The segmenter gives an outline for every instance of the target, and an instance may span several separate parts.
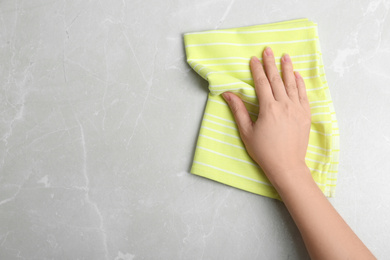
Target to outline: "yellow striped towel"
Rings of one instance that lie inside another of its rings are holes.
[[[317,30],[317,24],[306,19],[300,19],[291,21],[232,29],[188,33],[184,35],[185,49],[189,65],[201,76],[209,82],[210,91],[201,126],[191,172],[198,175],[244,190],[272,198],[280,199],[279,195],[260,168],[250,157],[247,153],[239,135],[236,124],[229,108],[220,94],[226,91],[234,92],[242,98],[253,120],[256,120],[258,112],[258,102],[254,89],[254,85],[249,66],[250,56],[259,56],[267,45],[272,47],[280,70],[280,57],[287,52],[293,60],[294,69],[300,72],[305,81],[312,114],[312,121],[308,148],[306,156],[306,162],[315,181],[326,196],[333,197],[335,193],[336,180],[338,167],[339,143],[339,136],[336,118],[324,71]]]

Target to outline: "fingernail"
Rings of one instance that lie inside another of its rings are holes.
[[[273,56],[273,52],[271,48],[270,47],[266,47],[266,48],[264,52],[265,55],[268,56]]]
[[[284,54],[282,58],[283,62],[290,62],[291,60],[290,56],[288,54]]]
[[[296,78],[301,78],[301,76],[299,72],[298,71],[294,71],[294,74]]]
[[[228,102],[231,100],[230,95],[225,92],[226,93],[222,93],[223,98]]]
[[[252,55],[251,60],[258,62],[259,60],[259,58],[255,56],[253,56]]]

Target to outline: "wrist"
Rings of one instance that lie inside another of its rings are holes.
[[[288,169],[282,169],[265,172],[271,182],[280,195],[283,191],[290,190],[291,188],[304,186],[310,183],[315,183],[312,177],[309,169],[305,163],[300,164],[295,167],[291,167]]]

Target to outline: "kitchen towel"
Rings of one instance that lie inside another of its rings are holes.
[[[317,29],[317,24],[307,19],[299,19],[290,21],[231,29],[186,33],[184,37],[185,49],[189,66],[209,83],[209,94],[197,142],[191,173],[201,176],[250,192],[273,198],[280,199],[280,197],[259,166],[250,158],[240,138],[236,123],[228,106],[220,94],[226,91],[230,91],[241,97],[253,120],[256,120],[259,107],[249,66],[250,56],[260,56],[265,47],[270,46],[273,50],[280,71],[280,58],[285,53],[289,54],[293,62],[294,70],[299,71],[305,81],[309,101],[311,109],[311,127],[308,147],[306,157],[306,162],[316,183],[326,196],[334,197],[337,178],[339,149],[339,135],[336,117],[327,82],[325,76]]]

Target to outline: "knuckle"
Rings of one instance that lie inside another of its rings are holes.
[[[275,103],[274,102],[270,102],[268,103],[267,103],[265,107],[266,107],[267,111],[271,111],[275,109]]]
[[[280,82],[281,80],[281,79],[280,75],[276,74],[270,76],[270,81],[273,82]]]
[[[240,110],[238,105],[234,102],[231,102],[230,108],[231,106],[232,113],[236,115],[239,111]]]
[[[285,85],[286,89],[293,90],[297,89],[296,88],[296,85],[292,82],[286,82]]]
[[[305,82],[303,78],[299,78],[297,81],[297,85],[298,84],[303,87],[305,87]]]
[[[269,117],[273,118],[274,117],[278,117],[279,112],[280,108],[276,102],[271,102],[267,104],[266,104],[263,112],[262,113],[265,117]]]
[[[284,102],[282,106],[283,112],[288,118],[290,118],[295,117],[296,113],[296,110],[293,104],[290,103],[292,102]]]
[[[235,106],[231,103],[230,102],[229,106],[232,113],[234,116],[236,114],[236,110]]]
[[[284,112],[285,110],[287,113],[291,113],[293,110],[293,108],[289,102],[284,102],[283,105]]]
[[[256,77],[255,82],[261,86],[266,85],[269,83],[267,78],[264,76],[259,75],[259,76]]]

